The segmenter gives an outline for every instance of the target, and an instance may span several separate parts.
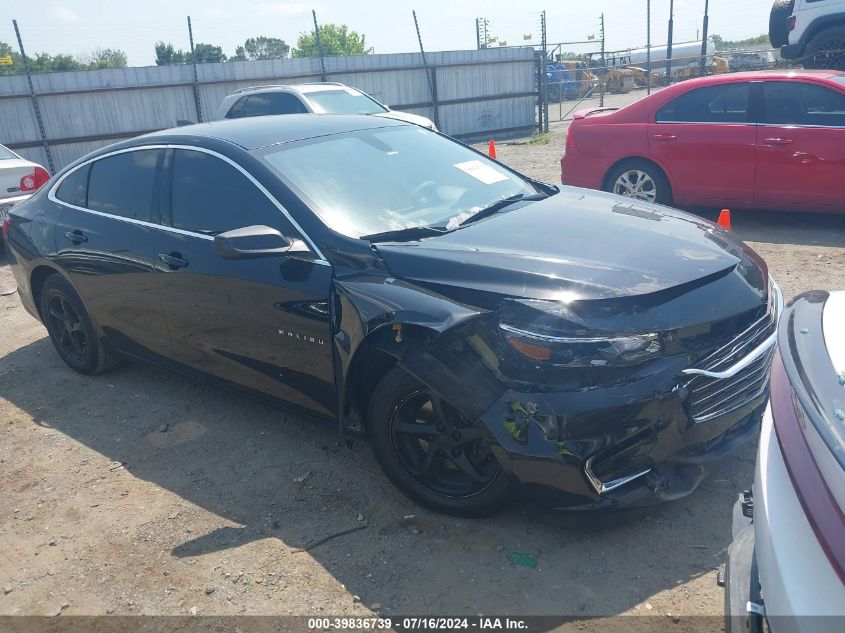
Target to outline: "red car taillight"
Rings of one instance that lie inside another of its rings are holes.
[[[49,181],[50,175],[44,168],[37,166],[33,174],[29,174],[20,179],[20,191],[27,192],[35,191]]]
[[[791,16],[788,21],[789,30],[791,31],[795,29],[796,28],[797,20],[796,16]]]
[[[808,443],[802,411],[791,386],[780,352],[777,352],[773,363],[771,381],[771,405],[775,431],[781,453],[795,491],[808,520],[824,552],[840,578],[845,582],[845,516],[827,484]]]

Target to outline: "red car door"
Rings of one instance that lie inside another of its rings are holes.
[[[761,123],[758,127],[758,167],[755,190],[755,200],[760,206],[771,207],[786,206],[845,210],[845,97],[845,83],[842,89],[802,81],[771,81],[762,84],[762,110]]]
[[[753,197],[757,147],[755,125],[749,121],[750,84],[746,82],[730,82],[691,90],[667,104],[656,113],[654,123],[649,125],[649,139],[651,154],[667,170],[672,185],[675,202],[681,204],[716,204],[727,201],[751,201]]]

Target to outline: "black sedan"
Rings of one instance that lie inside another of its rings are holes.
[[[23,305],[45,325],[60,356],[76,371],[96,375],[127,355],[271,399],[337,424],[343,437],[367,436],[384,473],[408,496],[436,510],[469,515],[488,513],[502,507],[516,487],[559,508],[625,508],[678,498],[695,490],[709,464],[756,434],[765,404],[780,294],[760,257],[715,225],[685,213],[603,193],[553,186],[529,179],[453,140],[417,126],[368,117],[292,115],[219,122],[158,132],[97,150],[61,172],[31,199],[13,208],[3,227]]]

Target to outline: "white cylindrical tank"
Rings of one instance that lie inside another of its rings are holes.
[[[673,66],[680,67],[688,65],[696,65],[700,63],[702,41],[696,41],[688,42],[674,43],[672,52]],[[663,66],[665,71],[668,47],[664,45],[651,47],[651,61],[654,72],[660,72],[659,66]],[[630,56],[630,64],[635,66],[644,67],[647,59],[647,48],[631,49]],[[707,55],[712,56],[715,52],[715,46],[711,40],[707,47]]]

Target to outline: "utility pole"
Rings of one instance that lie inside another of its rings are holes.
[[[46,132],[38,101],[32,80],[28,60],[26,55],[17,21],[13,19],[13,24],[18,43],[22,61],[27,78],[29,89],[34,111],[41,136],[43,146],[51,174],[55,174],[55,168],[50,148],[47,139]]]
[[[198,75],[192,29],[191,17],[187,15],[187,20],[191,58],[193,77],[193,87],[198,123],[203,122],[203,117],[199,89]]]
[[[651,91],[651,78],[652,74],[651,67],[652,69],[651,60],[651,0],[647,0],[647,75],[646,79],[647,85],[647,95],[650,95]]]
[[[421,54],[424,68],[429,86],[431,98],[431,103],[433,110],[433,116],[435,125],[439,130],[440,126],[438,108],[436,86],[436,79],[433,79],[427,61],[426,53],[424,49],[418,22],[415,10],[412,10],[413,17]]]
[[[674,24],[673,14],[674,0],[670,0],[670,13],[668,25],[667,53],[666,68],[666,85],[671,85],[672,71],[673,34],[673,22]]]
[[[320,32],[316,16],[316,12],[312,8],[312,13],[315,31],[315,38],[319,53],[321,72],[321,82],[327,82],[327,75],[325,67],[323,47],[322,46]]]
[[[600,64],[604,67],[606,66],[605,57],[606,48],[605,29],[605,18],[603,12],[601,15],[600,29],[601,39],[601,51]],[[605,81],[603,76],[599,77],[600,87],[600,107],[604,107],[605,87]]]
[[[705,10],[703,22],[702,40],[702,44],[700,66],[700,73],[703,77],[706,71],[707,44],[708,38],[709,14],[709,0],[705,0]]]

